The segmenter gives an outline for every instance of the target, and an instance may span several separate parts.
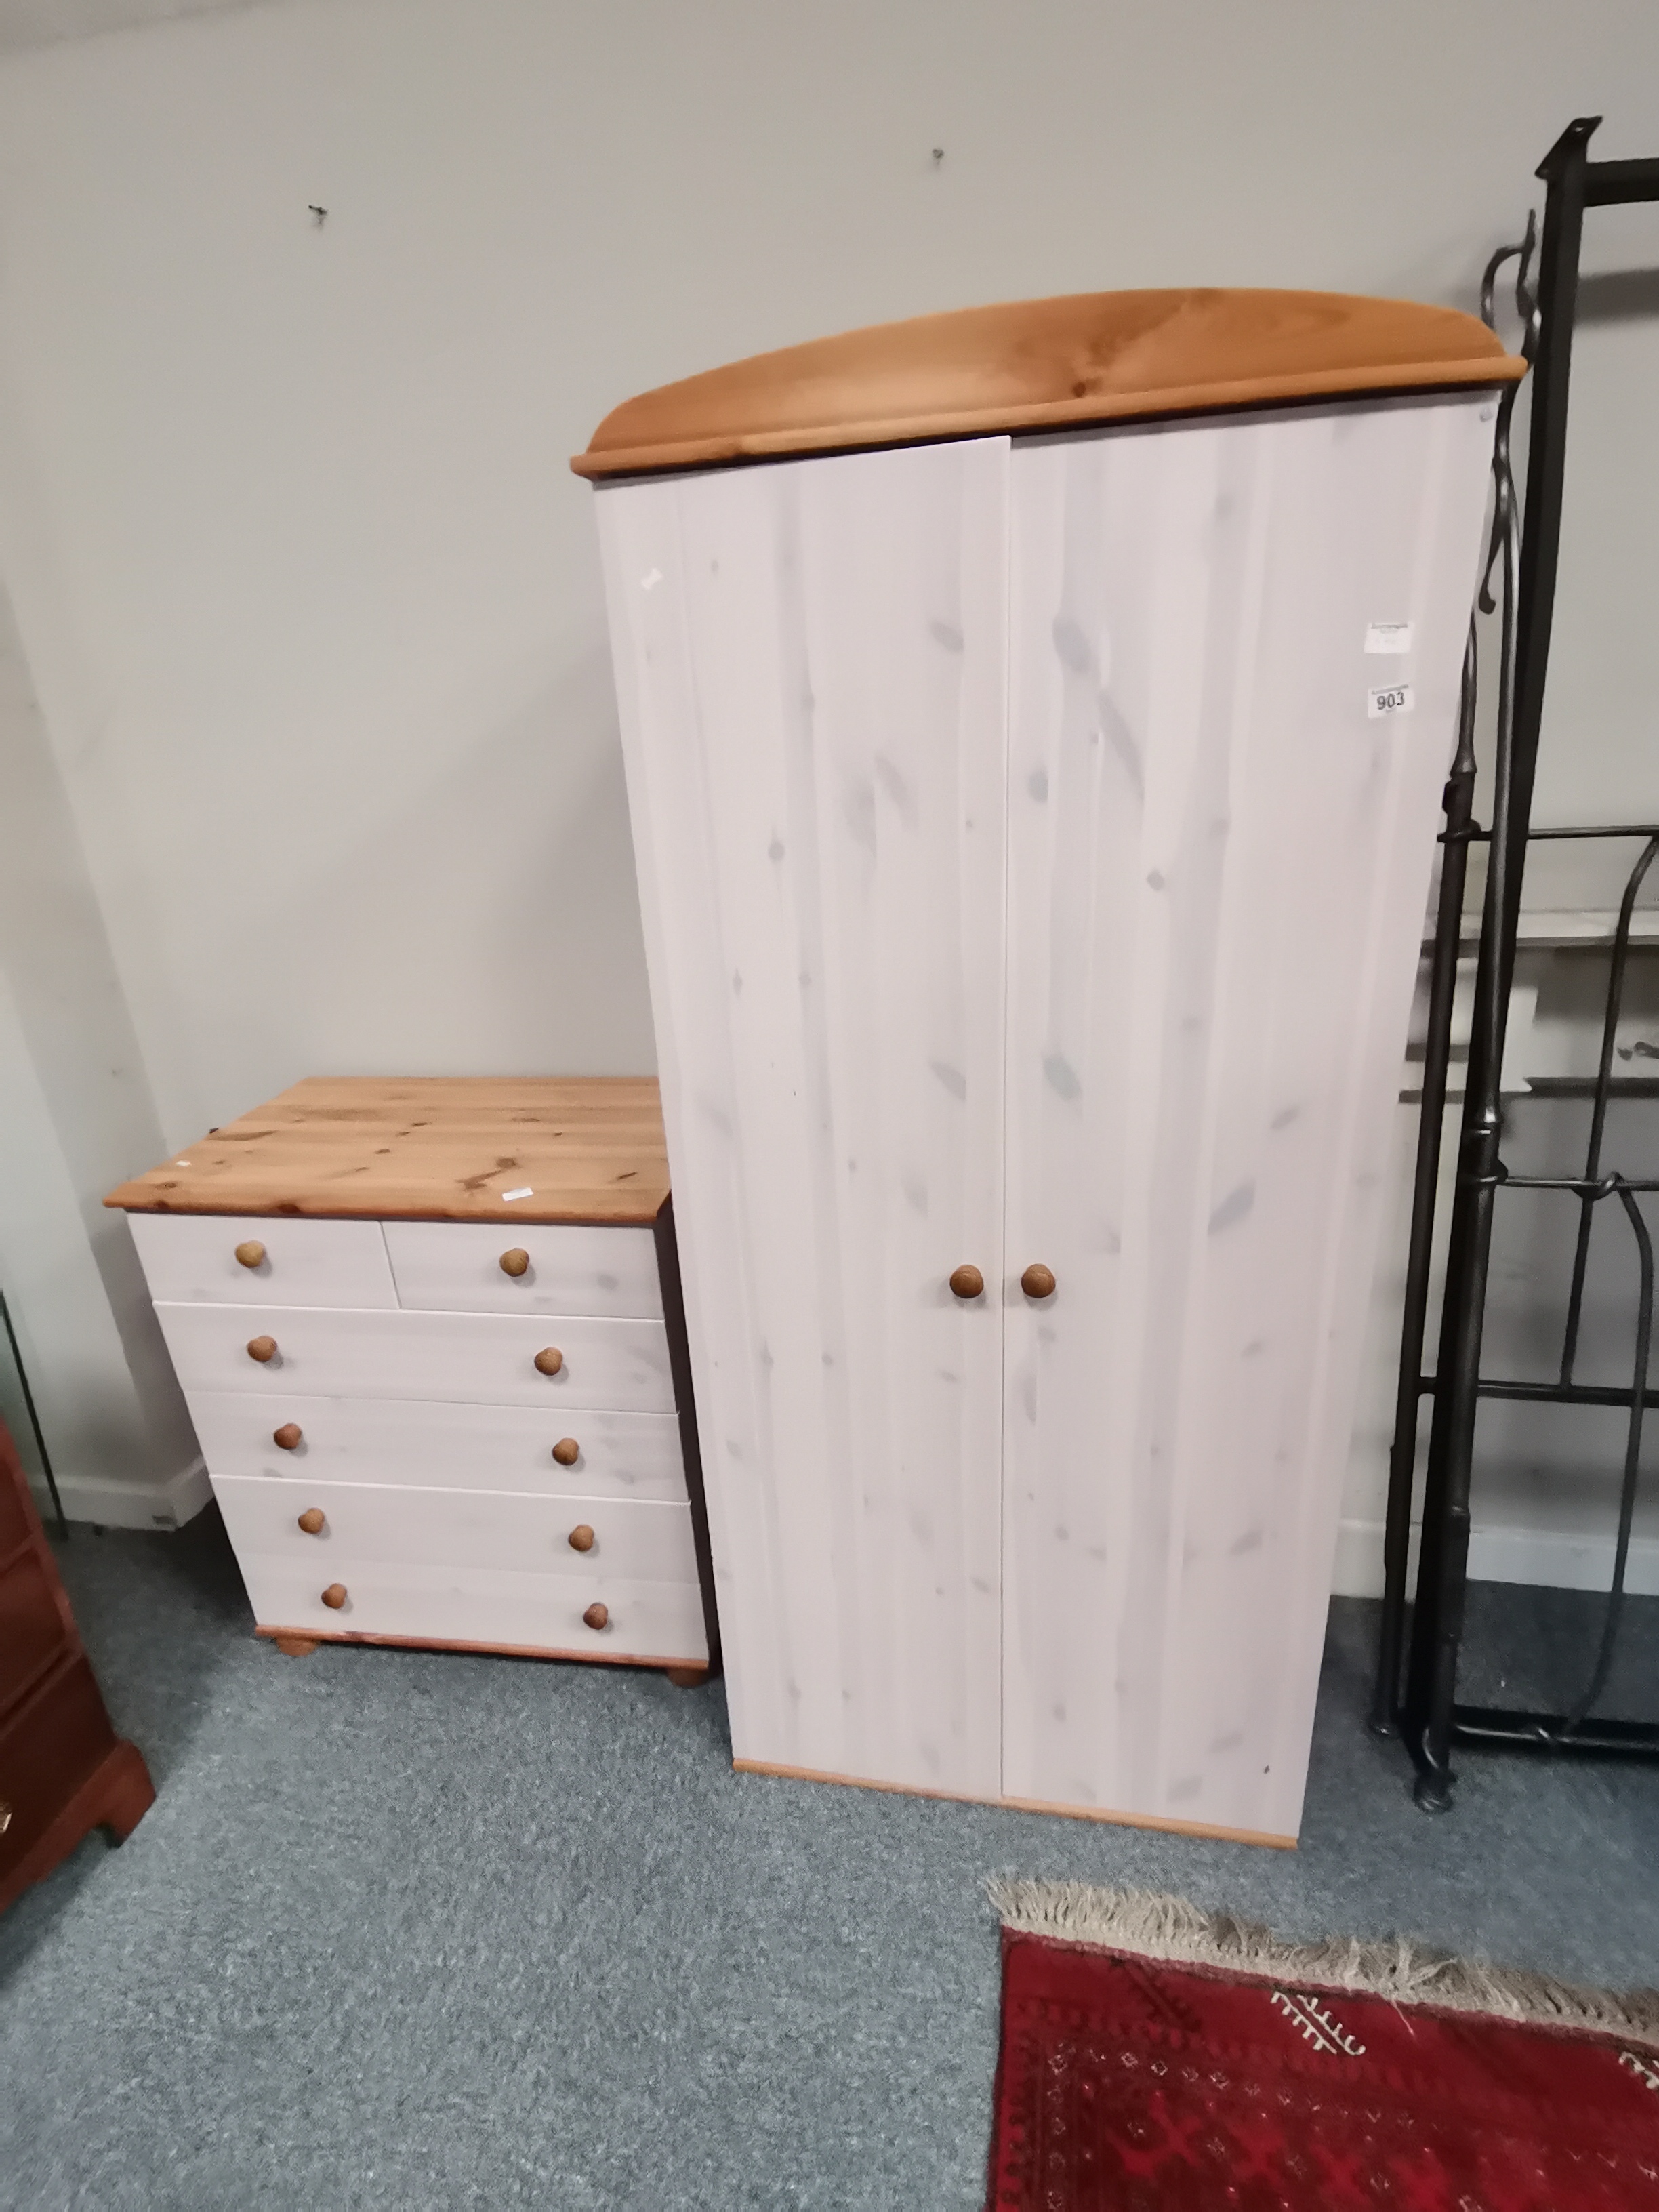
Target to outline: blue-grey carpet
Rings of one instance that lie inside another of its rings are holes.
[[[1403,1754],[1362,1729],[1375,1609],[1346,1601],[1334,1607],[1302,1849],[1297,1855],[731,1772],[720,1686],[678,1692],[656,1674],[386,1650],[332,1649],[293,1662],[258,1640],[216,1516],[175,1536],[76,1533],[59,1558],[114,1717],[149,1755],[160,1799],[123,1850],[94,1838],[0,1921],[0,2200],[16,2208],[447,2211],[463,2207],[658,2212],[678,2207],[970,2208],[981,2203],[997,2031],[998,1936],[981,1887],[993,1870],[1173,1888],[1304,1936],[1408,1931],[1446,1947],[1614,1985],[1659,1981],[1659,1770],[1468,1754],[1455,1812],[1431,1820],[1412,1807]],[[1514,1629],[1503,1672],[1577,1665],[1584,1627],[1578,1601],[1480,1592],[1495,1630]],[[1626,1703],[1659,1686],[1659,1601],[1642,1601]]]

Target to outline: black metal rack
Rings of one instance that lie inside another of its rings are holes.
[[[1659,850],[1659,826],[1531,830],[1530,817],[1559,550],[1571,343],[1584,213],[1590,207],[1659,201],[1659,160],[1590,162],[1587,145],[1601,118],[1576,119],[1539,166],[1547,190],[1540,242],[1530,216],[1523,241],[1495,254],[1485,275],[1481,312],[1491,324],[1498,271],[1512,258],[1530,372],[1530,439],[1523,526],[1517,514],[1509,443],[1516,386],[1500,401],[1495,438],[1493,531],[1480,605],[1500,614],[1492,828],[1474,820],[1479,641],[1473,619],[1466,653],[1459,742],[1445,795],[1444,859],[1431,959],[1424,1079],[1385,1539],[1385,1593],[1372,1728],[1403,1735],[1417,1765],[1416,1802],[1427,1811],[1450,1806],[1452,1743],[1484,1742],[1581,1753],[1659,1754],[1659,1723],[1592,1717],[1611,1670],[1621,1623],[1644,1413],[1659,1398],[1648,1383],[1654,1300],[1653,1245],[1637,1198],[1659,1183],[1604,1170],[1601,1153],[1636,896]],[[1583,1692],[1561,1713],[1460,1705],[1455,1696],[1468,1574],[1472,1455],[1479,1401],[1501,1398],[1627,1409],[1626,1450],[1613,1567],[1595,1660]],[[1611,957],[1600,1063],[1583,1174],[1556,1177],[1512,1176],[1501,1160],[1500,1079],[1518,933],[1522,872],[1528,839],[1640,837],[1644,844],[1626,883]],[[1580,1218],[1559,1378],[1547,1383],[1485,1376],[1480,1365],[1494,1206],[1498,1190],[1571,1190],[1579,1198]],[[1479,841],[1489,847],[1471,1036],[1435,1375],[1423,1374],[1431,1249],[1468,848]],[[1582,1384],[1573,1379],[1587,1265],[1597,1206],[1614,1199],[1634,1237],[1640,1274],[1634,1370],[1628,1389]],[[1420,1402],[1432,1401],[1417,1585],[1407,1650],[1408,1559]],[[1534,245],[1540,246],[1535,290],[1528,281]]]

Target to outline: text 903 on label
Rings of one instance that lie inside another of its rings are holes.
[[[1406,683],[1370,688],[1367,693],[1367,711],[1369,719],[1379,719],[1396,716],[1411,713],[1414,703],[1413,687]]]

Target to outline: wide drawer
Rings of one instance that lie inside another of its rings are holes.
[[[568,1418],[538,1408],[371,1398],[333,1398],[254,1393],[191,1391],[187,1399],[204,1456],[213,1479],[259,1477],[289,1482],[307,1480],[683,1501],[687,1494],[677,1415],[574,1409]],[[289,1449],[276,1445],[275,1432],[298,1427],[300,1439]],[[568,1465],[553,1457],[556,1444],[577,1448]]]
[[[374,1221],[202,1215],[132,1213],[127,1217],[154,1301],[241,1304],[252,1301],[275,1306],[396,1309],[398,1299],[380,1224]],[[237,1260],[237,1249],[263,1248],[264,1256],[252,1267]]]
[[[345,1558],[388,1564],[490,1568],[590,1581],[612,1577],[637,1581],[696,1582],[696,1568],[688,1505],[671,1502],[565,1498],[282,1480],[216,1478],[213,1487],[236,1553],[290,1558],[316,1580],[319,1589],[345,1577],[334,1563]],[[323,1515],[319,1529],[301,1529],[300,1516]],[[582,1549],[570,1544],[573,1531],[586,1540]]]
[[[663,1324],[641,1320],[313,1310],[157,1303],[155,1310],[185,1391],[242,1390],[268,1395],[276,1384],[308,1395],[352,1395],[536,1406],[561,1419],[576,1407],[667,1413],[675,1404]],[[556,1373],[544,1374],[534,1365],[538,1354],[554,1348],[562,1355]],[[264,1362],[249,1354],[250,1342],[273,1339],[276,1352]]]
[[[39,1553],[30,1547],[0,1573],[0,1716],[53,1662],[70,1649],[75,1635],[68,1608]]]
[[[0,1833],[0,1881],[21,1863],[80,1786],[113,1747],[116,1741],[88,1660],[78,1655],[39,1689],[0,1730],[0,1802],[10,1807],[10,1822]]]
[[[239,1562],[258,1624],[270,1629],[514,1650],[587,1659],[652,1661],[702,1666],[708,1658],[700,1590],[694,1583],[573,1577],[471,1567],[389,1564],[330,1556],[331,1576],[347,1589],[346,1602],[337,1610],[322,1604],[322,1583],[311,1561],[291,1557],[239,1553]],[[583,1613],[598,1601],[607,1607],[607,1621],[601,1630],[586,1625]]]
[[[398,1298],[404,1307],[424,1310],[661,1319],[662,1309],[654,1238],[649,1228],[396,1221],[383,1224]],[[523,1261],[522,1272],[508,1273],[502,1259],[516,1267]]]
[[[10,1556],[30,1534],[33,1525],[26,1487],[9,1479],[9,1471],[0,1464],[0,1559]]]

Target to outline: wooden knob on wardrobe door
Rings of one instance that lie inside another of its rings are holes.
[[[571,1530],[568,1540],[569,1547],[579,1553],[585,1553],[592,1550],[595,1542],[595,1533],[592,1527],[586,1524],[580,1524]]]
[[[949,1286],[953,1295],[960,1301],[970,1301],[983,1295],[984,1281],[981,1270],[969,1263],[956,1267],[949,1278]]]
[[[302,1431],[299,1425],[289,1421],[272,1431],[272,1440],[277,1447],[286,1451],[295,1450],[302,1440]]]
[[[608,1608],[605,1604],[597,1602],[587,1607],[582,1616],[584,1624],[592,1630],[602,1631],[607,1626],[609,1620]]]
[[[1053,1296],[1056,1288],[1056,1279],[1049,1268],[1039,1263],[1034,1263],[1024,1269],[1020,1279],[1021,1288],[1027,1297],[1035,1300],[1044,1300]]]
[[[539,1351],[534,1357],[534,1366],[543,1376],[552,1376],[560,1372],[564,1364],[562,1352],[557,1348],[550,1346]]]
[[[301,1531],[311,1535],[320,1534],[325,1525],[325,1517],[321,1509],[313,1507],[301,1513],[297,1519],[297,1525]]]
[[[270,1363],[276,1356],[278,1349],[276,1339],[268,1335],[261,1335],[249,1340],[246,1347],[248,1356],[257,1362],[263,1364]]]
[[[234,1257],[242,1267],[250,1270],[258,1268],[267,1258],[266,1249],[263,1243],[256,1239],[239,1243],[234,1249]]]
[[[569,1467],[575,1463],[580,1455],[580,1445],[577,1440],[572,1437],[565,1437],[555,1443],[551,1449],[551,1455],[555,1461],[562,1466]]]
[[[344,1585],[337,1583],[330,1585],[321,1592],[321,1601],[331,1610],[338,1610],[344,1607],[347,1601],[348,1592]]]
[[[526,1274],[530,1266],[530,1255],[521,1248],[514,1248],[504,1252],[500,1255],[499,1265],[501,1272],[512,1278],[520,1278]]]

